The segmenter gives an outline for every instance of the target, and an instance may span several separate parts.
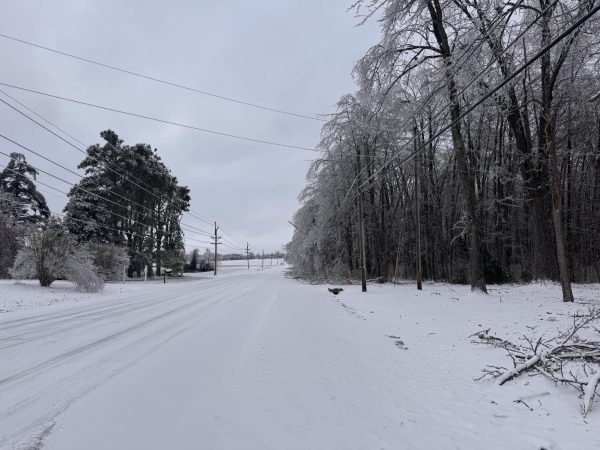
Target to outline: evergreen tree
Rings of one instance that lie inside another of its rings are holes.
[[[183,234],[180,225],[181,215],[188,209],[190,200],[189,189],[178,184],[177,178],[173,176],[157,154],[157,150],[146,144],[126,145],[113,130],[105,130],[100,135],[105,140],[105,145],[95,144],[88,148],[86,157],[78,166],[85,171],[85,177],[70,190],[68,203],[65,208],[67,225],[71,233],[75,234],[82,240],[100,243],[108,243],[128,246],[130,254],[129,276],[142,273],[145,265],[156,264],[156,274],[160,276],[164,253],[184,253]]]
[[[21,223],[25,222],[34,223],[50,218],[50,212],[45,198],[41,193],[37,191],[34,181],[38,174],[37,170],[27,164],[24,154],[14,153],[10,153],[10,160],[3,171],[0,174],[0,190],[9,196],[10,201],[14,202],[19,206],[15,208],[11,208],[17,222]]]

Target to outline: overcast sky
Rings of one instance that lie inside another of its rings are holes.
[[[241,100],[308,115],[331,113],[340,95],[354,91],[351,71],[355,62],[379,38],[376,23],[356,27],[357,19],[346,11],[350,0],[228,0],[216,1],[80,0],[42,1],[2,0],[0,32],[67,52]],[[182,184],[191,187],[191,211],[220,223],[229,237],[256,250],[275,251],[290,240],[293,229],[288,223],[298,206],[297,196],[305,184],[305,173],[313,152],[240,141],[93,109],[2,87],[5,91],[87,144],[100,143],[99,132],[110,127],[127,143],[145,142],[152,145]],[[3,70],[0,81],[222,132],[305,147],[314,147],[319,141],[321,122],[268,112],[173,88],[60,56],[4,39],[0,39]],[[0,103],[0,133],[74,169],[83,155]],[[29,162],[75,183],[77,178],[24,151]],[[42,187],[52,211],[62,211],[67,198]],[[42,174],[39,180],[66,191],[69,187]],[[209,226],[187,215],[183,223],[209,230]],[[0,147],[5,153],[19,150],[13,145],[1,140]],[[202,245],[188,241],[189,248]],[[7,158],[0,156],[3,166]]]

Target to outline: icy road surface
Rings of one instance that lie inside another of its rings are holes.
[[[486,364],[509,365],[503,351],[472,344],[467,335],[490,326],[500,335],[514,339],[526,332],[549,333],[570,321],[568,315],[587,303],[598,303],[598,286],[575,287],[579,304],[565,305],[559,301],[560,288],[554,284],[494,288],[489,296],[470,293],[467,287],[427,283],[419,294],[413,286],[371,286],[369,294],[360,294],[360,286],[347,287],[336,299],[322,286],[312,286],[284,278],[281,268],[255,269],[230,268],[214,279],[210,275],[191,282],[141,285],[134,290],[31,310],[0,314],[0,448],[65,450],[328,449],[591,449],[600,447],[600,401],[585,421],[581,416],[576,391],[527,376],[503,386],[472,380]]]

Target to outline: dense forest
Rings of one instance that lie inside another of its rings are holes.
[[[563,299],[572,300],[570,282],[600,282],[600,20],[585,17],[596,5],[595,0],[518,2],[456,0],[442,3],[438,0],[359,0],[352,7],[361,21],[380,20],[381,38],[354,67],[357,92],[341,97],[336,114],[323,126],[319,157],[312,162],[294,221],[297,229],[288,247],[288,256],[299,274],[315,277],[356,277],[361,266],[361,221],[363,225],[366,269],[370,277],[415,278],[417,251],[420,247],[423,278],[471,284],[474,289],[486,290],[486,283],[546,279],[563,281]]]

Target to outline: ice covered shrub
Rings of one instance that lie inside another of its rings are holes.
[[[38,279],[41,286],[48,287],[57,279],[66,279],[74,283],[77,288],[90,292],[98,292],[103,286],[102,280],[96,272],[91,257],[86,246],[77,243],[58,219],[51,219],[41,227],[29,227],[24,238],[24,244],[17,254],[13,266],[10,270],[10,274],[14,278]]]
[[[104,286],[104,282],[93,263],[92,258],[88,250],[85,246],[77,246],[70,254],[68,261],[65,266],[65,278],[74,284],[80,290],[84,292],[90,292],[94,293],[102,290]]]

